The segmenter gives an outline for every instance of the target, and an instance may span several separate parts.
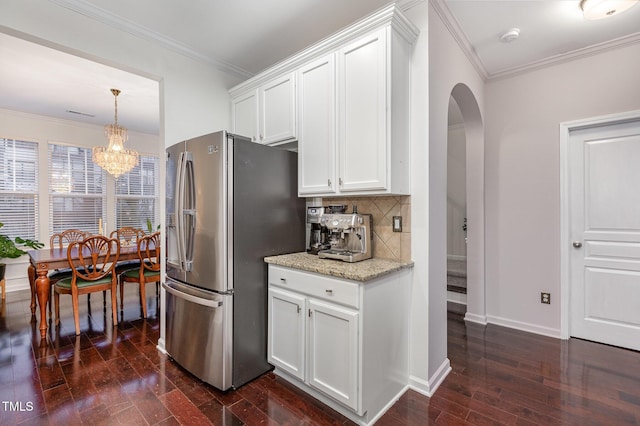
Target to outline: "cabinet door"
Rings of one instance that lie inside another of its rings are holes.
[[[286,371],[299,379],[304,381],[305,361],[305,316],[306,312],[305,305],[305,298],[294,293],[289,292],[274,288],[269,288],[268,293],[268,362]]]
[[[296,138],[296,119],[295,114],[296,110],[295,103],[295,73],[289,73],[282,77],[273,80],[261,86],[259,90],[260,94],[260,133],[259,137],[261,143],[267,144]]]
[[[256,90],[252,90],[233,99],[232,100],[232,132],[238,135],[248,137],[253,141],[257,141],[258,129],[258,99]]]
[[[308,302],[308,360],[309,364],[307,381],[309,385],[321,391],[354,410],[359,411],[358,391],[359,375],[358,312],[330,304],[311,299]]]
[[[361,38],[338,51],[338,107],[339,187],[340,191],[378,190],[387,188],[387,118],[387,101],[390,88],[387,84],[388,66],[387,32],[383,29]]]
[[[298,149],[299,171],[299,194],[329,194],[335,192],[335,166],[336,162],[335,149],[335,68],[334,55],[330,54],[299,69],[298,74],[298,114],[299,132]]]

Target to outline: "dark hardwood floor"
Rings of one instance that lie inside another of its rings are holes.
[[[148,289],[150,318],[141,321],[135,286],[129,286],[121,324],[114,329],[99,294],[91,296],[91,304],[81,300],[81,336],[75,337],[70,297],[62,297],[62,325],[51,331],[47,343],[41,344],[36,323],[31,321],[28,292],[10,293],[0,315],[0,425],[72,424],[185,425],[213,424],[218,425],[300,425],[353,424],[345,418],[270,373],[234,391],[223,393],[197,380],[155,349],[160,330],[152,284]],[[640,424],[640,353],[574,339],[562,341],[491,325],[485,327],[464,322],[460,315],[448,314],[449,339],[448,350],[453,370],[431,399],[410,390],[384,415],[377,425],[490,425],[609,425]]]

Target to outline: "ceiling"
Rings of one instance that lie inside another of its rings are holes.
[[[54,3],[107,25],[122,29],[141,38],[152,39],[166,47],[210,64],[244,79],[284,59],[386,4],[388,0],[274,0],[268,2],[253,0],[191,0],[187,3],[165,0],[49,0]],[[640,5],[618,16],[598,21],[587,21],[582,18],[578,0],[534,1],[432,0],[433,7],[443,18],[480,73],[487,79],[496,78],[622,44],[640,42]],[[113,86],[123,92],[118,98],[119,123],[135,131],[158,135],[159,123],[158,82],[0,33],[0,57],[13,57],[13,61],[4,61],[0,71],[0,108],[102,125],[113,121],[113,96],[109,91]],[[505,31],[515,27],[520,29],[520,38],[510,43],[500,42],[499,37]],[[411,7],[417,0],[400,0],[402,7]]]
[[[523,0],[499,1],[467,0],[440,0],[433,2],[442,9],[441,14],[451,22],[451,28],[457,32],[460,42],[466,45],[474,62],[481,73],[487,78],[496,78],[565,60],[626,44],[640,42],[640,6],[633,7],[624,13],[600,20],[584,20],[579,4],[580,0],[530,1]],[[509,43],[501,42],[500,35],[513,28],[518,28],[521,32],[519,38]]]

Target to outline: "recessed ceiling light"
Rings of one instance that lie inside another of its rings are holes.
[[[581,0],[580,5],[584,15],[585,19],[592,20],[607,18],[625,11],[637,4],[639,0]]]
[[[519,28],[512,28],[501,34],[500,39],[501,42],[508,43],[512,42],[518,39],[519,38],[520,30]]]

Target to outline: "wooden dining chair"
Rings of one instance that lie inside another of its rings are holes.
[[[79,319],[79,310],[78,295],[101,291],[111,291],[113,325],[117,325],[117,300],[116,296],[117,286],[117,276],[115,272],[115,268],[120,252],[120,241],[100,235],[95,235],[78,242],[71,243],[67,250],[67,257],[72,274],[70,278],[61,279],[55,283],[54,290],[56,325],[60,324],[59,298],[60,294],[71,294],[72,300],[76,335],[80,334]]]
[[[140,302],[142,310],[143,318],[147,318],[147,311],[145,285],[150,282],[156,282],[156,294],[158,294],[158,288],[160,281],[160,232],[156,232],[138,239],[138,255],[140,262],[139,268],[134,269],[130,269],[120,274],[120,310],[123,311],[124,287],[124,282],[139,283]]]
[[[50,240],[50,247],[52,248],[56,247],[59,248],[63,248],[74,242],[81,241],[91,235],[91,233],[83,231],[76,229],[68,229],[59,233],[55,233],[51,235]]]
[[[121,247],[126,246],[133,246],[137,244],[138,240],[144,236],[145,232],[141,229],[136,228],[132,227],[122,227],[115,230],[110,233],[110,238],[114,238],[119,240]]]
[[[110,233],[110,238],[119,239],[121,247],[136,246],[140,238],[144,237],[145,233],[142,229],[131,227],[122,227],[115,230]],[[120,262],[117,266],[116,272],[118,275],[130,269],[138,268],[140,262],[136,259],[132,260],[129,260],[125,262]]]
[[[61,232],[52,234],[50,238],[50,248],[58,248],[62,249],[66,247],[70,244],[79,241],[81,241],[91,235],[91,233],[75,229],[68,229]],[[70,268],[65,268],[61,269],[57,269],[49,274],[49,278],[51,286],[61,279],[67,278],[71,277],[72,273]],[[51,317],[52,296],[49,299],[49,314]]]

